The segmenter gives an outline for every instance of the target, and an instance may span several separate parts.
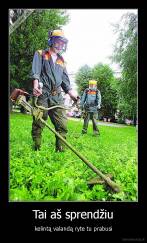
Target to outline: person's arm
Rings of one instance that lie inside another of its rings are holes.
[[[42,85],[39,85],[40,79],[41,70],[42,64],[42,56],[40,52],[36,51],[34,55],[32,66],[32,71],[33,87],[33,95],[36,96],[40,96],[42,93],[42,88],[40,86]]]
[[[33,95],[36,96],[40,96],[42,93],[42,88],[39,83],[38,79],[34,79],[36,80],[33,80]]]
[[[84,91],[81,98],[80,103],[81,109],[83,109],[83,106],[86,100],[86,90],[84,90]]]
[[[69,94],[70,97],[74,102],[77,101],[78,98],[77,97],[74,93],[74,92],[71,87],[70,85],[70,81],[68,76],[66,68],[64,68],[63,73],[62,82],[61,86],[65,93],[68,94]]]
[[[101,107],[101,93],[98,89],[98,93],[97,97],[98,101],[97,99],[98,105],[99,106],[97,106],[99,110]]]

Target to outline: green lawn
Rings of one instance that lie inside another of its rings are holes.
[[[101,134],[100,137],[94,137],[92,133],[92,125],[89,123],[88,134],[86,135],[81,135],[82,123],[81,121],[74,121],[68,120],[68,132],[67,141],[70,143],[101,171],[105,174],[110,173],[113,175],[113,180],[121,186],[122,191],[119,193],[115,193],[104,184],[98,184],[92,187],[87,185],[88,180],[96,176],[94,172],[68,148],[65,153],[56,153],[54,150],[55,138],[53,133],[46,127],[43,132],[42,147],[40,151],[34,152],[32,149],[31,126],[32,122],[32,118],[30,115],[26,115],[13,113],[10,117],[10,164],[9,168],[10,186],[10,201],[137,201],[138,176],[137,167],[137,135],[135,127],[117,127],[99,126]]]

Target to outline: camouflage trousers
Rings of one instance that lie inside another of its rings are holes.
[[[42,117],[46,122],[48,118],[49,115],[51,122],[52,122],[54,126],[56,131],[64,138],[66,139],[67,129],[67,118],[65,112],[65,110],[58,108],[56,108],[49,111],[43,111],[43,117]],[[43,128],[46,126],[39,120],[36,120],[34,116],[33,118],[32,129],[32,140],[33,138],[35,150],[39,149],[41,145],[42,135]],[[49,103],[48,99],[44,99],[41,95],[39,98],[38,96],[37,104],[41,106],[43,106],[47,108],[49,107]],[[55,134],[56,141],[55,143],[56,151],[63,151],[64,145],[64,144]]]
[[[100,133],[99,132],[99,129],[98,129],[96,120],[98,116],[98,114],[94,112],[85,112],[84,118],[84,122],[83,126],[82,133],[87,133],[88,126],[90,118],[92,121],[93,127],[93,131],[96,132]]]

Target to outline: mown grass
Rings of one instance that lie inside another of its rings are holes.
[[[10,186],[10,201],[137,201],[138,176],[137,169],[137,136],[135,127],[117,127],[99,126],[101,134],[99,137],[94,137],[91,124],[89,123],[88,134],[84,135],[81,135],[82,124],[81,120],[77,121],[68,120],[68,130],[67,141],[71,144],[80,152],[92,163],[105,174],[110,173],[113,175],[113,180],[120,185],[122,189],[120,193],[115,193],[104,184],[98,184],[90,187],[86,184],[88,180],[96,176],[97,175],[68,148],[64,153],[55,153],[55,138],[53,133],[46,127],[43,132],[42,146],[40,151],[34,152],[32,149],[31,126],[32,122],[32,117],[29,115],[17,114],[13,113],[10,118],[10,164],[9,168]],[[51,124],[49,120],[47,122]]]

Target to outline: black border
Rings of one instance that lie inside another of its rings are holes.
[[[146,75],[145,74],[145,58],[143,54],[145,54],[145,46],[147,42],[145,44],[145,11],[143,7],[132,7],[132,5],[128,7],[117,7],[120,8],[138,8],[139,23],[138,58],[138,69],[139,73],[138,78],[138,113],[139,117],[138,124],[139,122],[138,129],[139,134],[138,137],[139,141],[138,146],[139,151],[138,152],[139,164],[138,168],[139,180],[139,202],[130,203],[124,202],[103,202],[105,203],[97,202],[56,202],[42,203],[36,202],[16,203],[8,202],[8,188],[9,184],[8,180],[9,160],[9,118],[8,101],[9,97],[8,76],[7,74],[9,69],[8,52],[7,54],[8,46],[8,9],[1,11],[4,11],[2,26],[1,49],[1,86],[0,102],[1,106],[0,123],[1,130],[0,134],[1,150],[0,154],[1,158],[0,181],[0,209],[3,216],[1,219],[3,220],[2,231],[6,229],[9,235],[10,230],[15,236],[18,232],[24,234],[29,233],[33,233],[34,225],[47,225],[47,223],[51,225],[70,226],[95,226],[100,221],[94,220],[75,220],[71,223],[65,219],[65,217],[59,220],[44,220],[40,221],[34,219],[34,213],[31,211],[35,209],[45,210],[49,213],[52,211],[57,211],[57,209],[61,209],[63,216],[66,211],[90,211],[94,212],[98,209],[104,209],[114,213],[114,220],[103,220],[103,226],[112,225],[113,227],[113,231],[104,233],[104,232],[99,233],[95,236],[102,237],[108,237],[109,241],[111,238],[119,242],[131,239],[139,239],[143,241],[145,237],[145,209],[146,205],[145,194],[146,193],[145,180],[145,143],[143,139],[145,132],[145,112],[146,108],[144,83]],[[24,8],[17,5],[10,8]],[[60,7],[64,9],[64,5]],[[117,8],[112,6],[109,8]],[[72,7],[65,7],[68,9]]]

